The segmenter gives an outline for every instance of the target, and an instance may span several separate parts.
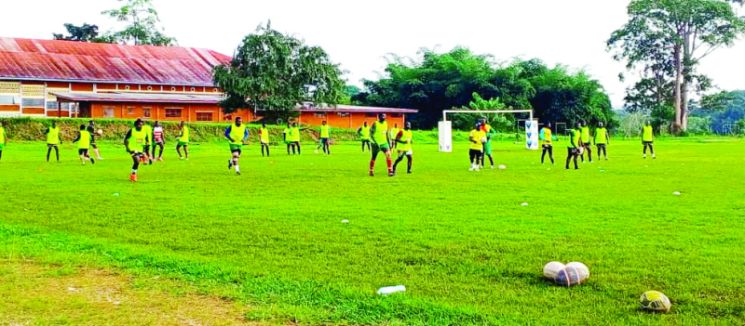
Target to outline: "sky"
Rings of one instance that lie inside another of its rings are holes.
[[[180,46],[207,48],[231,55],[244,36],[256,30],[257,26],[271,20],[273,28],[302,39],[308,44],[322,46],[334,61],[340,64],[348,83],[361,86],[361,79],[380,79],[390,54],[417,59],[422,48],[445,52],[457,46],[467,47],[478,54],[490,54],[498,61],[507,63],[516,58],[526,59],[538,58],[550,65],[563,64],[573,71],[584,70],[604,86],[615,108],[622,107],[626,85],[618,80],[618,74],[624,71],[624,65],[613,60],[606,48],[606,41],[612,32],[625,23],[628,0],[465,0],[452,1],[430,0],[352,0],[340,1],[275,0],[267,1],[211,0],[207,1],[153,0],[166,34],[177,38]],[[0,36],[49,39],[52,33],[64,32],[63,23],[96,23],[103,31],[118,26],[112,19],[101,15],[101,11],[119,6],[118,0],[25,0],[4,2],[0,30]],[[699,71],[712,77],[716,86],[724,90],[745,89],[745,66],[740,62],[745,56],[745,39],[731,48],[721,49],[705,59]]]

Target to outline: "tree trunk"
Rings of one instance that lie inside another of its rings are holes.
[[[674,95],[675,115],[675,119],[673,123],[672,129],[673,133],[679,133],[681,129],[683,104],[682,99],[683,70],[682,53],[681,45],[674,45],[674,54],[675,76]]]
[[[688,98],[688,90],[689,82],[684,80],[681,87],[681,115],[679,123],[679,131],[683,132],[687,130],[688,114],[688,105],[689,107]]]

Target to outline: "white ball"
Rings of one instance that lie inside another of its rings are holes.
[[[506,165],[502,165],[504,164],[498,166],[500,167],[497,167],[501,170],[505,170],[507,168]]]
[[[481,138],[481,143],[486,143],[487,142],[487,138],[486,137],[482,137],[484,138]]]
[[[673,192],[673,195],[676,196],[681,196],[681,192],[675,191],[677,192]]]
[[[580,283],[582,283],[587,280],[590,276],[590,272],[588,267],[584,264],[579,262],[571,262],[567,264],[566,265],[567,268],[574,268],[577,272],[580,278]]]
[[[524,202],[520,205],[523,207],[526,207],[530,205],[528,204],[530,203]]]
[[[671,307],[671,303],[668,297],[664,294],[658,291],[647,291],[641,295],[640,300],[641,309],[649,311],[664,313],[669,312]]]
[[[543,269],[543,274],[545,278],[552,280],[554,280],[559,273],[561,271],[566,267],[563,263],[555,261],[552,261],[545,265]]]

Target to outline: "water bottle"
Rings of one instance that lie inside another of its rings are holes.
[[[405,292],[406,290],[405,286],[403,285],[399,285],[397,286],[392,286],[384,287],[380,288],[377,292],[378,295],[382,295],[384,296],[400,292]]]

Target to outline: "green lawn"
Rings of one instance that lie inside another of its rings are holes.
[[[611,160],[582,165],[579,171],[563,169],[566,148],[556,147],[557,165],[540,165],[539,154],[507,141],[496,144],[496,161],[508,169],[469,172],[465,144],[449,154],[437,152],[436,144],[415,145],[414,175],[384,176],[384,160],[379,159],[376,178],[367,177],[368,153],[362,154],[356,144],[336,145],[330,157],[312,153],[315,146],[306,143],[303,156],[291,157],[275,146],[271,158],[261,158],[257,146],[248,146],[241,162],[242,177],[227,172],[228,146],[223,143],[194,144],[190,161],[179,161],[170,143],[165,162],[141,168],[139,184],[128,182],[130,161],[120,144],[102,144],[103,161],[81,167],[71,144],[63,146],[63,163],[44,163],[45,146],[40,143],[10,143],[0,162],[0,255],[47,262],[118,269],[131,274],[167,277],[197,286],[204,293],[244,303],[247,320],[286,324],[524,324],[745,324],[745,283],[739,268],[745,268],[745,177],[743,140],[729,138],[661,140],[656,144],[659,158],[642,160],[638,141],[615,141],[609,149]],[[575,288],[556,287],[542,280],[542,266],[551,260],[584,262],[593,273],[588,283]],[[651,288],[665,292],[674,303],[671,313],[664,315],[646,314],[637,309],[639,294]],[[374,294],[378,287],[405,284],[407,293],[383,298]]]

